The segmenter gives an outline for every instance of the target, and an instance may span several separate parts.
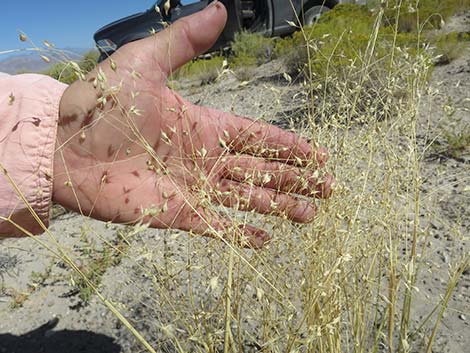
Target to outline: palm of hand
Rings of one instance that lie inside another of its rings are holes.
[[[145,43],[137,42],[122,48],[113,61],[106,61],[87,77],[87,81],[74,84],[65,93],[61,103],[61,117],[58,134],[58,151],[55,166],[54,198],[65,206],[100,219],[126,223],[149,222],[151,226],[162,228],[172,227],[208,235],[227,235],[246,236],[251,245],[259,247],[269,238],[265,231],[246,225],[238,233],[233,221],[225,218],[207,205],[212,202],[241,209],[278,215],[285,214],[288,218],[301,222],[310,221],[314,214],[314,205],[287,193],[328,196],[331,177],[322,183],[313,175],[293,166],[294,162],[315,157],[320,165],[325,161],[324,150],[313,156],[310,145],[295,135],[265,124],[190,104],[166,87],[166,75],[170,71],[164,60],[155,56],[153,51],[145,50]],[[189,37],[187,28],[180,33],[192,48],[197,47],[194,38]],[[185,55],[175,50],[179,59],[169,67],[178,66],[186,60]],[[162,31],[161,43],[165,43],[165,35]],[[139,49],[140,57],[135,57],[136,48]]]

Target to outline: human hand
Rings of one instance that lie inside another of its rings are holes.
[[[234,221],[217,212],[209,205],[213,203],[243,210],[282,216],[297,222],[308,222],[314,219],[315,206],[313,201],[298,196],[329,197],[333,177],[327,176],[320,180],[312,168],[306,170],[302,168],[313,161],[317,167],[323,166],[327,159],[326,149],[313,147],[296,134],[284,131],[271,125],[189,103],[165,85],[167,77],[180,66],[210,48],[223,30],[227,15],[221,2],[216,2],[205,10],[180,20],[165,30],[151,37],[125,45],[80,81],[67,88],[61,100],[54,170],[53,200],[67,207],[101,220],[123,223],[148,222],[152,227],[181,229],[203,235],[222,236],[229,240],[235,239],[245,245],[260,247],[270,238],[265,231],[249,225],[236,225]]]

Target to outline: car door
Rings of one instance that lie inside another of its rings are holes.
[[[222,44],[218,47],[224,47],[234,39],[236,33],[242,30],[241,11],[241,0],[220,0],[226,8],[227,12],[227,22],[225,28],[216,44]]]
[[[303,4],[307,3],[307,0],[271,0],[274,14],[273,27],[273,34],[280,36],[292,33],[295,29],[287,22],[289,21],[297,23],[297,15],[302,8]]]

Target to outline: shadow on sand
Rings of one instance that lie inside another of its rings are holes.
[[[53,331],[59,320],[54,319],[34,330],[23,335],[16,336],[11,334],[6,334],[0,333],[0,353],[95,353],[121,353],[121,347],[110,337],[104,335],[82,330],[78,331],[67,330]]]

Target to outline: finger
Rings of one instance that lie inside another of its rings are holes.
[[[224,28],[227,18],[227,14],[225,8],[221,2],[215,1],[210,4],[207,8],[190,16],[185,17],[177,21],[166,29],[151,37],[146,38],[143,41],[149,51],[161,66],[162,70],[168,75],[195,57],[202,54],[212,46],[218,38]]]
[[[277,192],[274,190],[252,186],[248,184],[224,179],[219,186],[219,192],[214,194],[214,201],[219,203],[227,207],[237,208],[243,211],[254,211],[263,214],[278,216],[285,216],[292,221],[300,223],[307,223],[313,221],[316,214],[316,206],[310,202],[282,193]]]
[[[259,186],[272,189],[279,192],[288,193],[293,193],[320,198],[326,198],[330,196],[334,178],[330,175],[319,176],[318,172],[299,168],[285,163],[268,161],[263,158],[255,157],[247,155],[237,156],[232,155],[225,158],[222,174],[225,178],[234,180],[240,182],[250,183]]]
[[[250,154],[266,158],[272,160],[277,160],[289,163],[294,163],[300,165],[306,165],[313,162],[320,167],[324,166],[329,157],[328,152],[324,147],[318,146],[314,146],[297,134],[277,127],[267,123],[237,116],[210,108],[206,108],[205,113],[210,120],[218,120],[222,129],[222,134],[226,144],[233,151]]]
[[[190,217],[187,217],[185,221],[180,224],[179,228],[186,231],[190,231],[196,234],[210,237],[218,239],[224,239],[230,243],[234,242],[242,246],[254,248],[258,249],[263,247],[271,238],[268,233],[263,230],[247,224],[237,224],[231,220],[214,211],[200,207],[190,210]]]

